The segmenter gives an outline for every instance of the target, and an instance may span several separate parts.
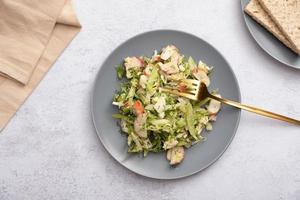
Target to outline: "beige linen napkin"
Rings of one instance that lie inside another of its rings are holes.
[[[1,0],[0,5],[0,73],[5,76],[0,76],[0,132],[41,80],[58,57],[79,31],[81,26],[77,19],[70,0],[65,1],[61,0]]]

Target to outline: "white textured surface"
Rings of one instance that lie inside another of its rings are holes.
[[[229,61],[233,68],[240,84],[243,101],[300,119],[300,71],[289,68],[275,61],[259,48],[249,34],[244,24],[239,1],[227,0],[202,1],[196,0],[184,1],[180,0],[109,0],[75,0],[78,15],[84,28],[56,63],[46,77],[16,115],[0,136],[0,200],[68,199],[109,199],[113,200],[134,199],[152,200],[157,199],[220,199],[224,200],[255,199],[300,199],[300,128],[274,121],[243,112],[237,134],[231,145],[220,160],[203,172],[182,180],[170,181],[159,181],[141,177],[125,169],[114,161],[103,148],[98,139],[93,128],[90,115],[90,94],[93,81],[101,63],[110,52],[123,41],[141,32],[162,28],[183,30],[203,38],[220,50]]]

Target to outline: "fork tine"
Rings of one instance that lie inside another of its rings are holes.
[[[188,86],[188,90],[185,92],[180,92],[176,86],[166,86],[162,88],[159,89],[163,92],[164,92],[179,96],[194,100],[198,100],[197,95],[198,94],[201,82],[197,80],[191,79],[185,79],[183,80],[177,81],[180,82],[190,85]]]
[[[183,82],[189,83],[193,85],[197,85],[197,87],[200,83],[200,81],[192,79],[184,79]]]
[[[189,88],[188,87],[187,92],[192,93],[196,92],[198,89],[197,87],[193,86]],[[165,86],[162,88],[173,90],[179,91],[179,88],[175,86]]]
[[[193,89],[194,90],[198,90],[199,86],[200,85],[191,85],[189,88],[189,90]]]
[[[177,82],[175,83],[181,82],[189,84],[198,86],[198,84],[199,86],[201,82],[199,80],[189,79],[183,79],[181,80],[174,80],[171,82]]]
[[[160,88],[161,91],[164,92],[180,96],[188,98],[193,100],[197,100],[197,96],[194,94],[185,93],[179,92],[177,90],[166,88]]]
[[[184,92],[180,92],[180,90],[176,87],[165,86],[162,88],[166,89],[179,92],[181,93],[195,95],[198,93],[198,88],[197,88],[193,86],[193,88],[189,88]]]

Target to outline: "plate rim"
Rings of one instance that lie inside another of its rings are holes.
[[[252,29],[250,28],[246,18],[247,16],[248,15],[244,12],[243,1],[244,0],[241,0],[241,10],[243,15],[244,21],[244,22],[246,25],[247,29],[250,33],[251,37],[255,40],[256,44],[258,44],[259,47],[263,50],[271,57],[278,61],[278,62],[283,64],[287,66],[295,69],[300,70],[300,66],[298,67],[286,62],[282,60],[276,56],[272,55],[272,53],[266,48],[262,45],[262,43],[257,40],[255,35]],[[257,24],[261,26],[263,26],[259,24],[259,23]],[[249,17],[253,20],[250,16],[247,17]],[[264,26],[263,28],[265,29]],[[252,0],[248,0],[250,1]]]
[[[205,40],[198,36],[184,31],[173,29],[154,29],[156,30],[147,31],[134,35],[122,42],[118,45],[108,54],[100,65],[100,68],[95,76],[94,81],[91,92],[92,92],[90,102],[90,111],[92,116],[93,126],[100,141],[106,151],[115,161],[128,170],[143,177],[159,180],[170,180],[181,179],[189,177],[203,171],[216,162],[225,152],[228,148],[232,142],[237,132],[240,123],[241,115],[241,109],[237,110],[237,119],[236,124],[233,130],[233,133],[228,142],[222,151],[212,160],[207,164],[197,170],[182,175],[170,177],[162,176],[158,177],[146,175],[136,171],[130,168],[120,161],[110,153],[109,148],[106,143],[104,143],[101,135],[101,131],[97,127],[96,125],[94,109],[93,109],[97,80],[100,74],[103,69],[103,66],[106,61],[115,51],[126,43],[135,38],[143,35],[158,32],[174,32],[191,36],[201,40],[206,43],[222,57],[227,64],[232,75],[237,88],[238,98],[237,102],[241,102],[242,100],[240,88],[237,78],[231,66],[227,60],[219,50],[218,50],[212,45]]]

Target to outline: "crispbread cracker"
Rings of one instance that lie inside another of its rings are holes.
[[[269,15],[276,24],[281,31],[290,42],[292,46],[296,49],[299,55],[300,55],[300,0],[259,0],[260,4]]]
[[[290,42],[288,41],[280,30],[270,17],[264,10],[261,6],[258,0],[251,0],[247,5],[245,8],[245,12],[250,16],[256,21],[264,27],[269,31],[278,39],[288,47],[297,53],[297,50],[293,48]]]

